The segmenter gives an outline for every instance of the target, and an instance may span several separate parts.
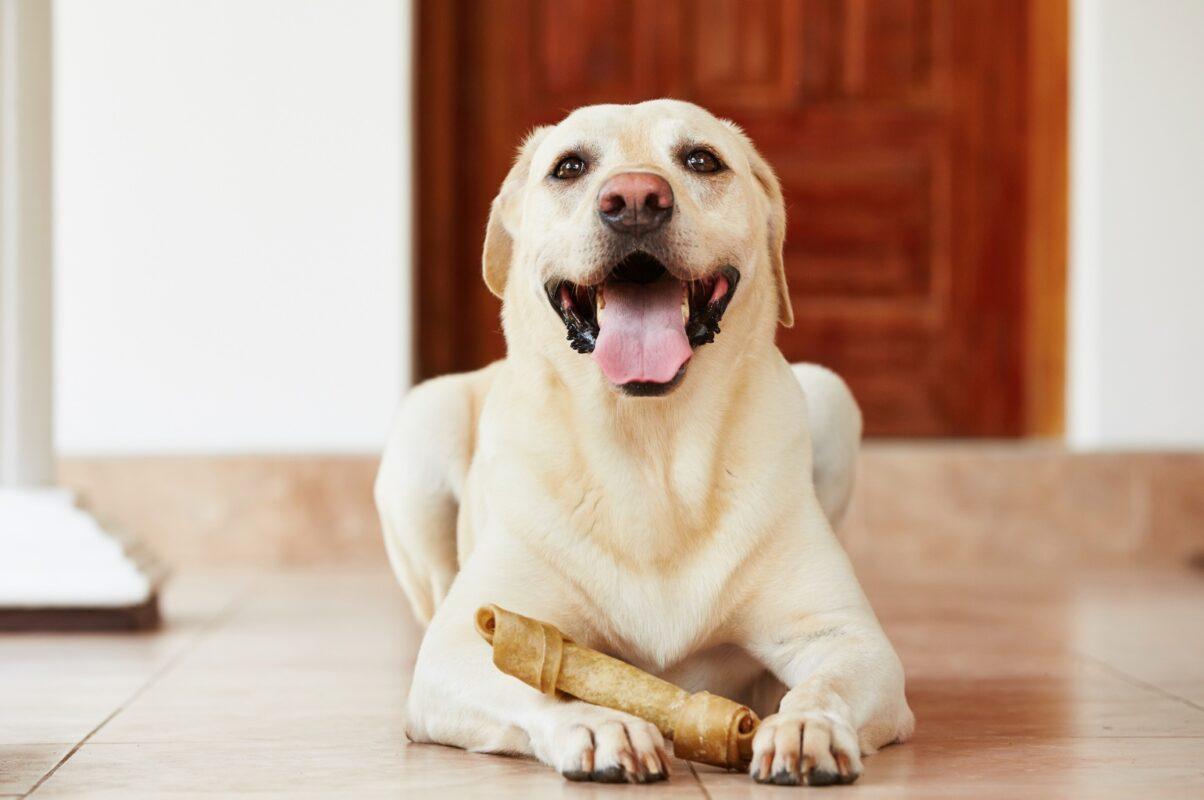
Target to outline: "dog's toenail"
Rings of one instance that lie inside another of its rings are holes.
[[[582,770],[570,770],[562,773],[563,776],[568,780],[577,782],[582,781],[588,781],[590,778],[590,773]]]
[[[592,774],[593,780],[597,782],[612,783],[621,783],[627,781],[623,769],[619,764],[611,767],[600,770],[595,770]]]
[[[834,784],[838,782],[839,776],[837,772],[825,770],[814,769],[808,774],[807,785],[814,786],[825,786]]]
[[[772,779],[772,783],[779,785],[783,785],[794,786],[799,784],[799,779],[797,775],[786,770],[782,770],[775,774]]]

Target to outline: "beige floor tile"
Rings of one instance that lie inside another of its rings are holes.
[[[155,633],[62,635],[18,634],[0,636],[0,793],[12,788],[29,789],[67,752],[143,688],[151,678],[188,648],[248,585],[249,576],[223,575],[188,575],[170,582],[162,598],[165,628]]]
[[[1156,577],[1137,574],[1085,580],[1082,589],[1075,595],[1071,647],[1077,652],[1097,660],[1133,679],[1169,690],[1170,683],[1180,686],[1193,680],[1204,683],[1204,577],[1197,573],[1167,570]]]
[[[865,773],[855,785],[839,789],[840,798],[877,797],[1017,798],[1052,797],[1069,798],[1149,798],[1198,797],[1204,782],[1204,738],[1050,740],[1041,738],[992,738],[973,740],[928,740],[918,736],[913,743],[887,748],[865,760]],[[780,797],[781,788],[757,786],[746,776],[699,769],[703,784],[714,800],[735,798]]]
[[[65,755],[74,746],[70,744],[0,744],[0,797],[5,797],[11,794],[19,795],[25,793]]]
[[[1160,681],[1159,688],[1176,697],[1191,704],[1200,709],[1204,709],[1204,675],[1195,678],[1181,679],[1172,679]]]
[[[867,758],[867,771],[857,785],[836,790],[836,796],[947,797],[1204,797],[1204,711],[1167,692],[1195,698],[1204,688],[1194,651],[1204,584],[1169,572],[1014,573],[990,565],[979,569],[921,575],[865,571],[865,586],[907,665],[910,699],[920,721],[915,740]],[[263,575],[235,614],[194,642],[182,657],[88,741],[34,797],[178,797],[244,794],[306,796],[583,797],[622,792],[700,797],[703,789],[682,763],[670,784],[643,787],[574,785],[535,762],[406,743],[402,732],[404,695],[420,633],[386,569]],[[176,625],[153,637],[33,641],[6,654],[25,657],[21,665],[0,662],[17,681],[33,681],[34,665],[58,664],[65,678],[54,701],[42,694],[47,727],[55,727],[55,711],[89,703],[93,688],[173,652],[170,638],[205,620],[185,616]],[[711,798],[785,796],[790,790],[755,785],[745,776],[698,768]],[[45,740],[46,751],[27,750],[26,763],[55,755],[54,742]]]
[[[268,576],[231,620],[202,641],[183,663],[145,692],[136,705],[123,712],[97,735],[96,743],[249,742],[277,741],[299,747],[323,747],[336,740],[379,746],[404,740],[404,698],[420,632],[400,603],[400,592],[390,576],[377,569],[365,575],[355,571]]]
[[[383,669],[344,670],[336,677],[325,669],[319,671],[292,669],[280,672],[257,670],[247,673],[213,673],[202,669],[190,668],[172,672],[97,733],[96,743],[185,743],[276,742],[298,747],[323,746],[335,740],[377,746],[404,740],[404,674]]]
[[[1069,738],[1111,737],[1204,737],[1204,713],[1181,702],[1132,685],[1091,664],[1081,664],[1069,670],[1041,677],[985,680],[972,677],[934,681],[916,676],[908,684],[908,700],[918,719],[918,730],[945,738],[1020,737]]]
[[[323,747],[293,747],[279,742],[209,744],[202,748],[183,744],[123,745],[90,745],[69,761],[35,797],[142,798],[167,798],[246,795],[304,797],[426,797],[471,798],[593,797],[638,789],[641,796],[704,797],[693,776],[683,766],[670,782],[653,787],[603,786],[570,783],[551,770],[530,760],[474,754],[432,745],[393,744],[364,746],[354,741],[332,742]]]

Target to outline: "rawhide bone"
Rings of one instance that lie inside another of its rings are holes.
[[[622,661],[577,644],[566,638],[556,627],[489,604],[477,610],[475,621],[479,634],[493,647],[493,662],[501,671],[552,697],[559,693],[593,704],[626,712],[652,722],[673,745],[674,754],[679,758],[731,769],[745,769],[751,760],[753,735],[760,720],[748,707],[704,691],[693,694]]]

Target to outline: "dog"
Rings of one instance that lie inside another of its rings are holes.
[[[817,785],[853,782],[862,771],[862,756],[909,736],[914,726],[900,661],[883,632],[834,533],[850,495],[862,420],[854,399],[838,376],[814,364],[791,367],[774,344],[775,326],[794,322],[783,263],[785,212],[779,180],[740,128],[688,102],[657,100],[638,104],[588,106],[528,135],[491,208],[483,252],[484,282],[501,299],[507,357],[481,370],[427,381],[404,397],[393,423],[374,490],[390,561],[418,619],[429,624],[416,658],[405,726],[410,740],[535,758],[573,780],[652,782],[669,776],[662,734],[649,723],[619,711],[542,695],[496,669],[473,624],[476,607],[491,602],[555,625],[576,642],[616,656],[692,691],[705,689],[746,703],[764,717],[754,739],[750,775],[759,782]]]

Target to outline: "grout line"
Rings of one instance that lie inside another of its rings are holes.
[[[701,780],[701,779],[694,767],[692,762],[686,761],[686,764],[690,772],[694,777],[697,785],[706,800],[712,800],[709,792]]]
[[[1135,686],[1151,691],[1171,700],[1176,701],[1195,710],[1204,712],[1204,707],[1188,698],[1179,695],[1164,689],[1157,685],[1144,680],[1115,667],[1101,659],[1079,651],[1072,651],[1078,657],[1095,664],[1116,677]]]
[[[235,616],[252,594],[253,588],[248,588],[242,592],[217,614],[187,643],[176,654],[172,656],[123,702],[90,731],[77,743],[27,791],[17,797],[26,798],[31,796],[44,784],[95,735],[106,725],[132,704],[173,669],[186,656],[192,652],[210,635]]]

